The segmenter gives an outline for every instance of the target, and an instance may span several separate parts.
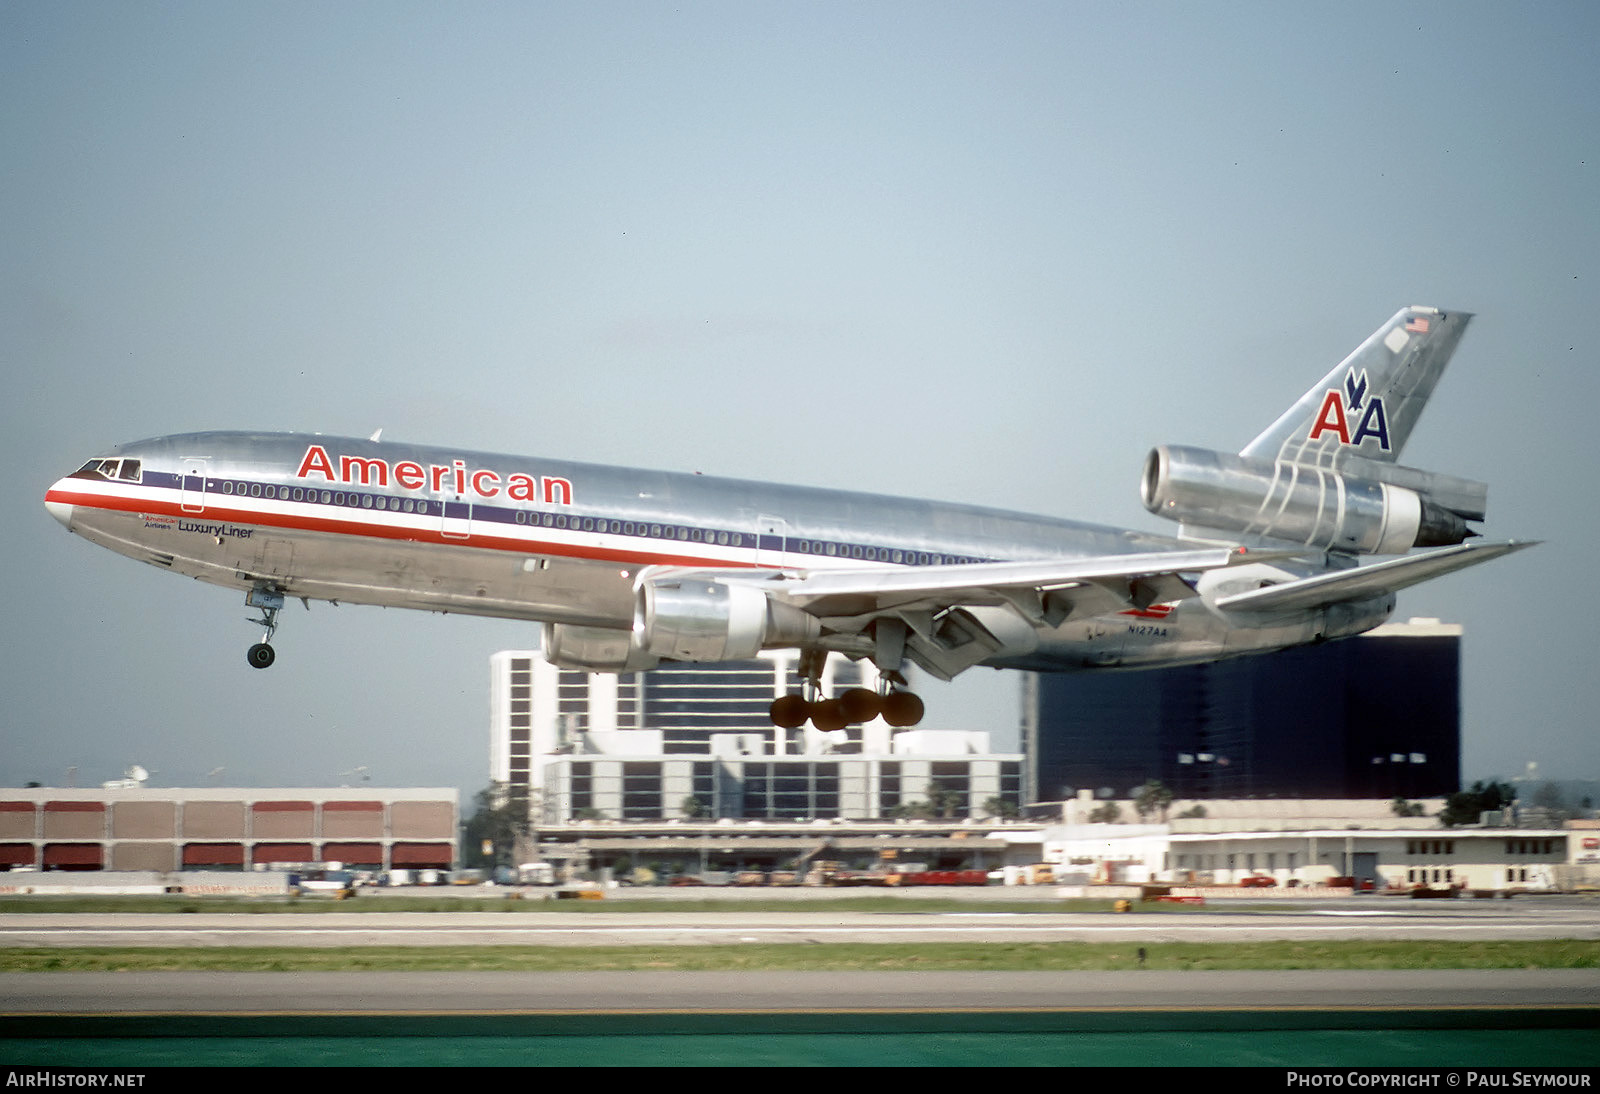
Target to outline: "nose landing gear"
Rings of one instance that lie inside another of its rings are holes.
[[[266,628],[261,641],[253,645],[247,650],[247,661],[252,668],[263,669],[270,667],[275,662],[275,652],[270,643],[277,628],[277,617],[284,604],[284,597],[282,593],[269,588],[253,588],[247,595],[246,606],[262,609],[262,618],[250,620]]]

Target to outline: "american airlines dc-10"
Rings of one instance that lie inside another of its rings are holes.
[[[946,680],[975,665],[1049,671],[1166,666],[1268,651],[1360,634],[1387,619],[1399,589],[1531,545],[1468,542],[1486,512],[1486,485],[1395,463],[1471,316],[1414,306],[1401,310],[1238,454],[1162,445],[1146,457],[1140,491],[1148,510],[1181,523],[1177,537],[1166,537],[963,505],[315,435],[212,432],[168,436],[110,448],[49,488],[45,506],[69,530],[119,553],[208,582],[244,590],[266,633],[247,653],[251,666],[270,667],[278,615],[288,596],[542,621],[545,654],[558,665],[600,672],[640,671],[661,663],[742,660],[770,647],[801,650],[802,692],[774,700],[773,723],[830,730],[882,715],[893,726],[917,724],[924,705],[905,685],[908,664]],[[881,691],[856,688],[833,700],[820,694],[821,664],[830,650],[874,662]]]

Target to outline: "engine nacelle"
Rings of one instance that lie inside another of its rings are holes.
[[[767,648],[808,646],[820,637],[821,625],[815,617],[794,606],[772,599],[758,587],[695,577],[660,577],[640,582],[633,624],[630,630],[561,624],[544,625],[544,655],[558,666],[594,672],[626,672],[653,669],[662,661],[711,662],[748,659]]]
[[[1472,535],[1463,516],[1430,500],[1421,490],[1319,468],[1284,462],[1269,463],[1204,449],[1160,445],[1147,456],[1141,483],[1141,495],[1146,508],[1167,518],[1203,527],[1293,542],[1319,549],[1365,554],[1401,554],[1413,547],[1441,546],[1460,543]]]
[[[820,636],[820,622],[805,611],[772,599],[758,587],[700,578],[666,578],[641,582],[634,631],[640,645],[653,656],[677,661],[710,662],[751,658],[764,648],[806,645]]]

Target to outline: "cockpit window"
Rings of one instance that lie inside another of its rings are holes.
[[[142,460],[136,459],[95,458],[89,461],[68,477],[102,480],[119,480],[127,482],[138,482],[141,478]]]

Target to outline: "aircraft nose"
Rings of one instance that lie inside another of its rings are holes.
[[[59,492],[64,483],[58,482],[47,494],[44,504],[49,514],[70,531],[75,505],[58,499]]]

